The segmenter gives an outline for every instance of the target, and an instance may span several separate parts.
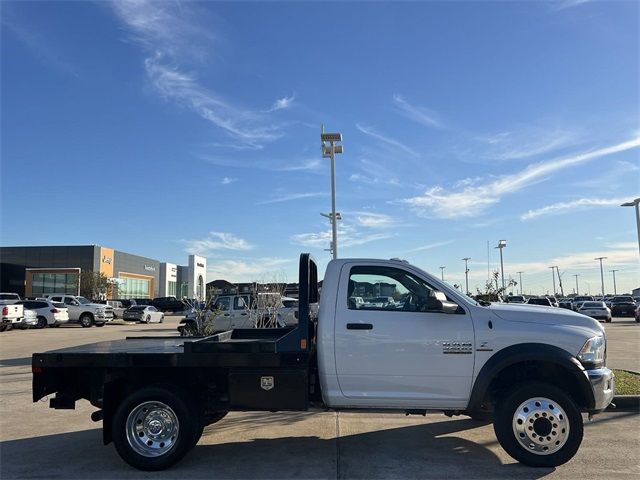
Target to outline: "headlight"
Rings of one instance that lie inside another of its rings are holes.
[[[606,342],[604,337],[600,336],[596,336],[591,338],[585,343],[577,357],[584,366],[590,368],[603,366],[604,364],[606,352]]]

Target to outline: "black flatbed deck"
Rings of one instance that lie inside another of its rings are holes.
[[[208,337],[130,337],[126,339],[99,342],[60,349],[33,355],[33,365],[43,367],[92,367],[165,366],[183,367],[196,366],[226,367],[255,366],[260,367],[281,365],[283,356],[289,357],[278,345],[295,330],[292,328],[280,329],[251,329],[222,332]]]

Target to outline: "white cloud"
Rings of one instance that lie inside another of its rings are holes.
[[[186,245],[185,249],[188,253],[208,256],[220,251],[246,251],[255,248],[245,240],[230,233],[220,232],[210,232],[207,237],[201,239],[187,240],[182,240]]]
[[[328,194],[321,192],[308,192],[306,193],[299,193],[283,194],[279,194],[270,199],[262,201],[257,203],[257,205],[263,205],[277,203],[285,202],[302,199],[323,196]]]
[[[397,148],[417,158],[419,155],[416,151],[396,140],[390,137],[385,136],[377,132],[374,128],[360,125],[361,124],[356,124],[356,128],[362,133],[378,140],[382,142]]]
[[[339,248],[346,248],[361,245],[368,243],[393,237],[395,234],[383,233],[376,233],[374,234],[361,232],[352,225],[346,224],[338,225],[338,244]],[[292,243],[308,247],[319,248],[328,248],[332,239],[332,231],[329,229],[318,232],[304,233],[293,235],[291,238]]]
[[[269,112],[288,109],[292,106],[296,98],[295,94],[290,96],[281,98],[276,100],[272,106],[268,111]]]
[[[282,167],[278,168],[278,170],[283,171],[318,171],[322,165],[320,159],[306,159],[299,163],[289,163]]]
[[[592,207],[618,206],[627,201],[627,198],[618,198],[603,199],[593,198],[583,198],[567,202],[560,202],[540,208],[531,210],[521,216],[521,220],[529,220],[540,216],[561,214],[580,209],[584,209]]]
[[[223,185],[227,185],[235,182],[238,180],[235,178],[228,177],[224,176],[220,183]]]
[[[409,250],[409,252],[412,252],[428,250],[448,245],[454,242],[454,240],[447,240],[445,241],[437,242],[425,245]]]
[[[437,119],[435,112],[432,111],[424,107],[410,105],[400,94],[393,94],[393,100],[395,105],[400,112],[402,114],[408,118],[428,127],[439,128],[443,127],[442,123]]]
[[[360,171],[349,176],[350,181],[360,183],[371,185],[383,185],[400,186],[401,184],[395,173],[381,164],[367,159],[361,159],[359,163]]]
[[[459,190],[449,191],[440,186],[431,187],[422,195],[401,200],[419,215],[441,218],[457,218],[473,216],[485,211],[489,207],[497,203],[506,195],[517,191],[534,183],[545,180],[547,176],[557,171],[585,163],[598,158],[640,147],[640,137],[607,147],[576,154],[530,165],[516,173],[501,176],[482,184],[477,183]]]
[[[365,227],[372,228],[390,228],[398,226],[398,221],[389,215],[385,214],[378,213],[364,212],[354,212],[355,217],[358,225]]]
[[[161,96],[191,110],[200,116],[223,130],[229,135],[247,145],[257,146],[264,142],[274,141],[282,136],[281,128],[277,125],[269,124],[263,115],[233,106],[219,95],[201,85],[195,73],[186,70],[180,65],[194,58],[201,60],[211,46],[213,38],[209,27],[200,26],[197,20],[197,12],[192,11],[193,5],[174,2],[159,2],[147,0],[110,2],[118,18],[130,29],[133,40],[141,46],[146,56],[144,63],[148,80]]]
[[[493,135],[479,138],[480,141],[489,145],[488,151],[483,156],[489,159],[498,161],[517,160],[536,156],[572,146],[576,145],[581,138],[574,132],[558,128],[553,129],[537,127],[528,127],[516,132],[504,131]]]
[[[550,4],[552,11],[558,11],[567,9],[577,7],[584,4],[589,2],[591,0],[557,0]]]
[[[207,277],[212,280],[215,279],[223,279],[233,283],[242,282],[249,282],[256,281],[271,276],[276,276],[282,279],[282,269],[293,261],[293,259],[280,258],[276,257],[262,257],[253,259],[231,259],[210,262],[207,269]],[[295,279],[287,281],[297,281]]]

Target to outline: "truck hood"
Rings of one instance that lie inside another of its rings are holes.
[[[557,307],[551,307],[521,304],[506,304],[492,303],[489,307],[494,314],[504,320],[518,322],[536,323],[546,325],[563,325],[577,327],[592,331],[594,335],[599,334],[603,334],[604,329],[599,322],[589,317],[579,313]]]

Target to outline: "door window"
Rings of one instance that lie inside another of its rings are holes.
[[[234,310],[245,310],[249,308],[248,300],[248,296],[235,296],[233,306]]]
[[[420,278],[404,270],[392,267],[380,266],[356,266],[351,269],[347,293],[347,305],[350,310],[378,310],[402,312],[425,312],[433,309],[429,306],[433,303],[435,289]]]
[[[228,297],[222,297],[217,299],[214,305],[214,309],[218,309],[224,311],[228,311],[230,308],[230,298]]]
[[[74,305],[75,300],[73,298],[69,297],[65,297],[64,299],[64,303],[67,305]]]

